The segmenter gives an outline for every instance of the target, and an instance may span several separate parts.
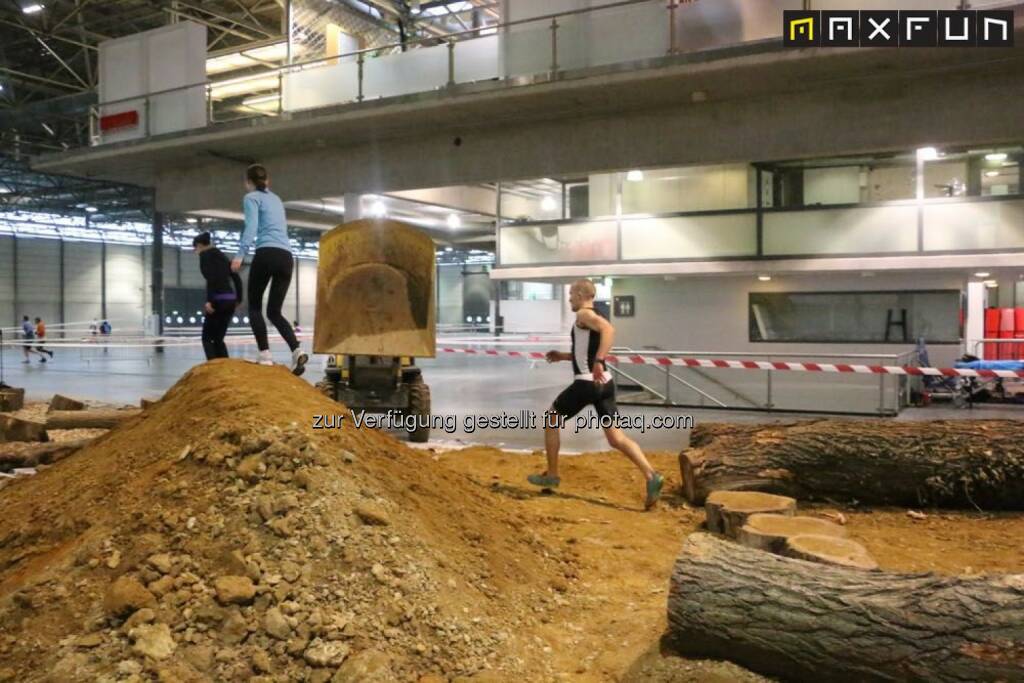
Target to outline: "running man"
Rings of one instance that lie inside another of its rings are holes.
[[[302,375],[309,356],[302,350],[291,326],[282,313],[282,306],[292,279],[294,262],[287,230],[285,210],[281,199],[269,189],[270,181],[267,171],[263,166],[256,164],[247,167],[245,183],[248,191],[243,200],[245,223],[237,254],[231,263],[231,270],[236,273],[240,270],[245,256],[251,246],[256,246],[248,280],[249,321],[259,350],[259,365],[273,365],[267,334],[267,327],[262,311],[264,293],[269,284],[267,315],[291,350],[291,371],[296,375]]]
[[[35,336],[35,330],[28,316],[24,315],[22,323],[22,336],[26,343],[23,346],[24,359],[22,364],[29,364],[31,353],[37,353],[41,358],[41,362],[46,362],[45,356],[41,353],[32,348],[31,342]]]
[[[45,349],[41,343],[45,340],[46,332],[45,322],[39,317],[35,317],[35,336],[39,343],[36,347],[36,351],[42,356],[42,354],[47,354],[52,359],[54,355],[52,351]],[[40,360],[45,363],[45,357]]]
[[[580,279],[570,287],[570,304],[577,317],[571,331],[572,352],[547,351],[546,362],[571,361],[575,381],[559,395],[545,415],[545,444],[547,456],[547,469],[545,473],[528,475],[530,484],[546,488],[556,488],[561,483],[558,468],[561,428],[566,420],[574,416],[589,405],[593,406],[599,418],[613,419],[618,415],[614,381],[605,366],[605,358],[613,346],[615,329],[610,322],[596,313],[593,306],[596,290],[591,280]],[[653,470],[639,446],[618,427],[613,424],[603,428],[609,445],[622,453],[639,468],[646,480],[645,510],[653,508],[659,499],[664,482],[663,476]]]
[[[195,237],[193,241],[194,250],[199,256],[200,271],[206,282],[206,301],[204,305],[204,318],[202,334],[202,343],[207,360],[230,357],[224,341],[225,337],[237,306],[241,303],[243,287],[240,276],[231,270],[229,258],[212,244],[210,232],[203,232]]]

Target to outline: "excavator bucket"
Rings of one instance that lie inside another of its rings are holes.
[[[314,353],[327,354],[434,357],[436,344],[434,289],[435,265],[435,247],[431,237],[411,226],[397,221],[365,219],[346,223],[328,232],[320,239],[314,345]]]

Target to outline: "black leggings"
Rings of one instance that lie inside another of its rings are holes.
[[[202,332],[202,343],[207,360],[218,358],[228,358],[229,354],[224,339],[234,314],[236,303],[232,301],[219,301],[213,304],[214,312],[205,316]]]
[[[282,314],[282,306],[291,282],[293,270],[293,258],[290,252],[279,248],[265,247],[256,250],[251,266],[248,282],[248,295],[250,324],[260,351],[269,350],[266,324],[262,313],[263,293],[270,282],[270,291],[267,304],[267,316],[274,325],[291,350],[298,348],[299,344],[290,323]]]

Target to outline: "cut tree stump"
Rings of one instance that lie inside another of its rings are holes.
[[[140,401],[140,408],[144,410],[157,403],[158,401],[141,398]]]
[[[24,389],[5,386],[0,390],[0,412],[12,412],[23,409],[24,404]]]
[[[85,403],[56,393],[52,398],[48,407],[48,414],[57,411],[80,411],[85,409]]]
[[[877,563],[867,550],[860,544],[850,539],[827,535],[806,534],[793,536],[786,539],[782,554],[797,559],[858,569],[870,570],[879,568]]]
[[[680,457],[686,500],[701,505],[712,491],[731,490],[763,491],[800,499],[819,498],[855,499],[863,503],[908,506],[980,507],[984,509],[1024,509],[1024,421],[980,420],[903,422],[822,420],[789,425],[763,425],[756,429],[744,427],[731,432],[719,425],[705,432],[698,425],[690,441],[700,446],[685,450]]]
[[[136,408],[134,410],[94,410],[72,411],[55,411],[48,414],[46,420],[46,429],[86,429],[90,428],[111,429],[142,412]]]
[[[756,672],[784,680],[813,682],[912,681],[944,683],[1024,680],[1024,574],[976,577],[871,572],[809,563],[745,547],[710,534],[698,533],[689,536],[674,566],[668,599],[669,632],[665,643],[688,657],[728,659]]]
[[[0,448],[0,471],[8,471],[15,468],[28,467],[34,467],[40,464],[52,464],[79,450],[96,439],[80,439],[61,442],[49,442],[20,448],[16,450]]]
[[[792,516],[757,513],[749,516],[744,526],[740,528],[736,536],[738,542],[748,547],[777,553],[782,551],[788,538],[795,536],[809,534],[831,536],[841,538],[846,536],[846,531],[843,527],[828,521],[806,516]]]
[[[46,426],[42,423],[22,419],[6,415],[0,415],[0,442],[7,441],[30,441],[45,442],[49,440],[46,431]]]
[[[710,531],[724,534],[735,539],[739,530],[746,522],[749,516],[759,513],[772,513],[784,515],[793,515],[796,508],[796,501],[791,498],[755,492],[719,491],[708,497],[705,506],[707,526]]]

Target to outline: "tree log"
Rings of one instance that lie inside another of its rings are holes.
[[[44,424],[5,415],[0,415],[0,442],[9,441],[30,441],[47,442],[48,438]]]
[[[758,514],[749,515],[744,525],[739,530],[736,536],[736,541],[748,547],[778,553],[782,551],[788,538],[795,536],[808,534],[833,536],[841,538],[846,536],[846,531],[843,527],[828,521],[806,516],[790,516],[774,514]]]
[[[4,448],[0,447],[0,471],[6,471],[20,467],[34,467],[40,464],[51,464],[66,457],[94,441],[96,439],[79,439],[61,442],[50,442],[25,446],[19,449]]]
[[[686,656],[728,659],[754,671],[788,681],[915,681],[964,683],[1024,680],[1024,574],[973,578],[863,571],[810,563],[750,549],[703,532],[690,535],[674,567],[668,599],[669,632],[665,642]]]
[[[59,394],[55,394],[50,401],[47,412],[51,413],[55,411],[79,411],[85,409],[85,403]]]
[[[13,412],[22,409],[24,404],[24,389],[7,386],[0,383],[0,408],[0,412]]]
[[[124,421],[139,414],[140,410],[94,410],[72,411],[55,411],[48,414],[46,420],[46,429],[85,429],[89,428],[112,429]]]
[[[791,498],[755,492],[741,492],[717,491],[709,496],[705,505],[707,527],[710,531],[723,534],[735,538],[740,529],[751,515],[762,513],[771,513],[785,515],[793,515],[796,508],[796,501]]]
[[[719,427],[705,433],[698,425],[690,441],[703,445],[685,450],[680,456],[685,496],[693,504],[702,504],[710,492],[721,490],[763,491],[802,499],[815,498],[855,499],[864,503],[912,506],[980,507],[991,509],[1024,509],[1024,421],[995,421],[983,420],[904,422],[822,420],[789,425],[763,425],[757,429],[743,428],[732,434]]]
[[[808,561],[866,570],[878,569],[878,564],[863,545],[850,539],[818,534],[804,534],[786,538],[782,552],[786,556]]]

